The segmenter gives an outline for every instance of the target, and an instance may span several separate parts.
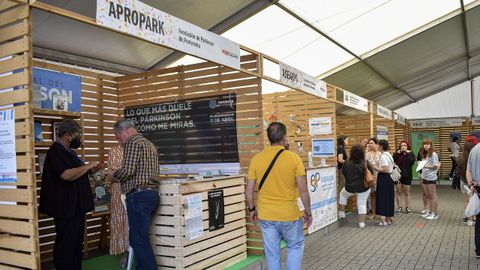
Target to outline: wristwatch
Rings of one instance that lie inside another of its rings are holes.
[[[254,205],[253,208],[251,208],[247,209],[251,212],[256,210],[256,208]]]

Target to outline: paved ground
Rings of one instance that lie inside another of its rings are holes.
[[[420,217],[419,211],[422,207],[420,186],[412,186],[412,207],[414,211],[413,215],[403,214],[395,217],[395,223],[389,227],[377,226],[378,222],[367,221],[366,228],[359,229],[356,217],[351,217],[341,222],[341,226],[328,234],[314,234],[307,237],[306,242],[303,269],[441,269],[480,269],[480,259],[475,259],[474,246],[474,227],[469,227],[461,223],[463,212],[463,201],[461,191],[453,191],[447,186],[440,186],[438,194],[439,198],[439,219],[435,221],[428,221]]]

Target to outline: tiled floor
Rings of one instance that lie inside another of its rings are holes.
[[[447,186],[438,186],[439,208],[439,219],[435,221],[428,221],[422,218],[418,212],[422,207],[420,186],[412,186],[412,203],[413,215],[403,214],[395,217],[395,223],[389,227],[382,227],[377,225],[378,222],[368,221],[365,229],[359,229],[356,217],[352,216],[346,220],[341,221],[341,226],[328,234],[314,234],[307,237],[305,247],[303,269],[442,269],[480,269],[480,259],[475,259],[474,246],[474,227],[469,227],[461,222],[463,211],[463,199],[460,191],[453,191]]]

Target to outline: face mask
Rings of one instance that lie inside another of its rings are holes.
[[[81,143],[81,142],[80,138],[74,138],[70,143],[70,148],[74,149],[78,149],[80,147]]]

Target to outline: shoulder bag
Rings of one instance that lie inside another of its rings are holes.
[[[366,188],[370,188],[374,186],[375,184],[374,177],[372,173],[368,169],[367,165],[367,161],[365,161],[365,167],[364,180],[364,184]]]
[[[276,161],[278,157],[285,149],[281,149],[275,156],[271,162],[269,166],[263,176],[259,185],[259,186],[258,190],[260,191],[267,177]]]
[[[394,159],[389,157],[393,164],[393,169],[391,173],[390,174],[391,177],[393,182],[396,183],[400,180],[401,176],[401,170],[398,166],[393,160]]]

